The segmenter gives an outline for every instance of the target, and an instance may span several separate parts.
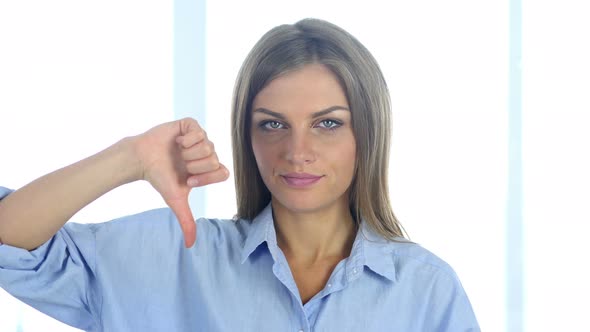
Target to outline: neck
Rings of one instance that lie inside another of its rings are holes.
[[[310,266],[330,260],[340,260],[349,256],[356,233],[356,227],[346,201],[321,210],[301,212],[292,212],[273,198],[272,205],[278,244],[289,261]]]

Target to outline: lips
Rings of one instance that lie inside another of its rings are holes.
[[[280,175],[284,182],[288,185],[292,187],[299,188],[303,188],[308,187],[318,182],[323,176],[319,176],[311,174],[305,173],[289,173]]]

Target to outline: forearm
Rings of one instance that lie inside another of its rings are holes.
[[[119,186],[139,179],[141,175],[140,167],[134,154],[133,138],[125,138],[106,149],[92,156],[39,178],[4,198],[0,203],[0,240],[6,244],[30,250],[34,249],[47,241],[79,210],[107,192]]]

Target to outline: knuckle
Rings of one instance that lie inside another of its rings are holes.
[[[186,168],[187,166],[187,171],[192,174],[203,174],[217,170],[220,166],[218,165],[220,165],[218,161],[212,158],[207,158],[209,159],[202,160],[198,160],[187,163]]]
[[[209,161],[209,165],[211,170],[215,170],[219,169],[220,165],[217,159],[215,158],[216,159],[212,159]]]
[[[202,146],[202,151],[206,157],[207,156],[208,156],[212,154],[213,150],[211,146],[206,144]]]
[[[193,174],[195,174],[195,164],[193,163],[187,163],[186,165],[186,169],[188,173]]]
[[[205,132],[201,130],[202,131],[198,131],[194,134],[195,136],[196,142],[200,142],[204,140],[206,137]]]
[[[202,171],[202,167],[200,163],[198,162],[192,162],[187,164],[187,171],[192,174],[200,174]]]
[[[229,172],[224,166],[223,168],[221,164],[219,164],[219,168],[215,170],[211,170],[206,172],[204,172],[198,175],[199,183],[202,186],[224,181],[229,177]]]

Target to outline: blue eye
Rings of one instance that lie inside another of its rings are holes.
[[[259,127],[265,130],[275,130],[284,128],[284,125],[281,123],[277,121],[271,120],[267,120],[269,121],[264,121],[259,124]]]
[[[321,128],[322,127],[331,130],[333,130],[341,126],[342,124],[342,122],[331,119],[326,119],[319,122]]]

